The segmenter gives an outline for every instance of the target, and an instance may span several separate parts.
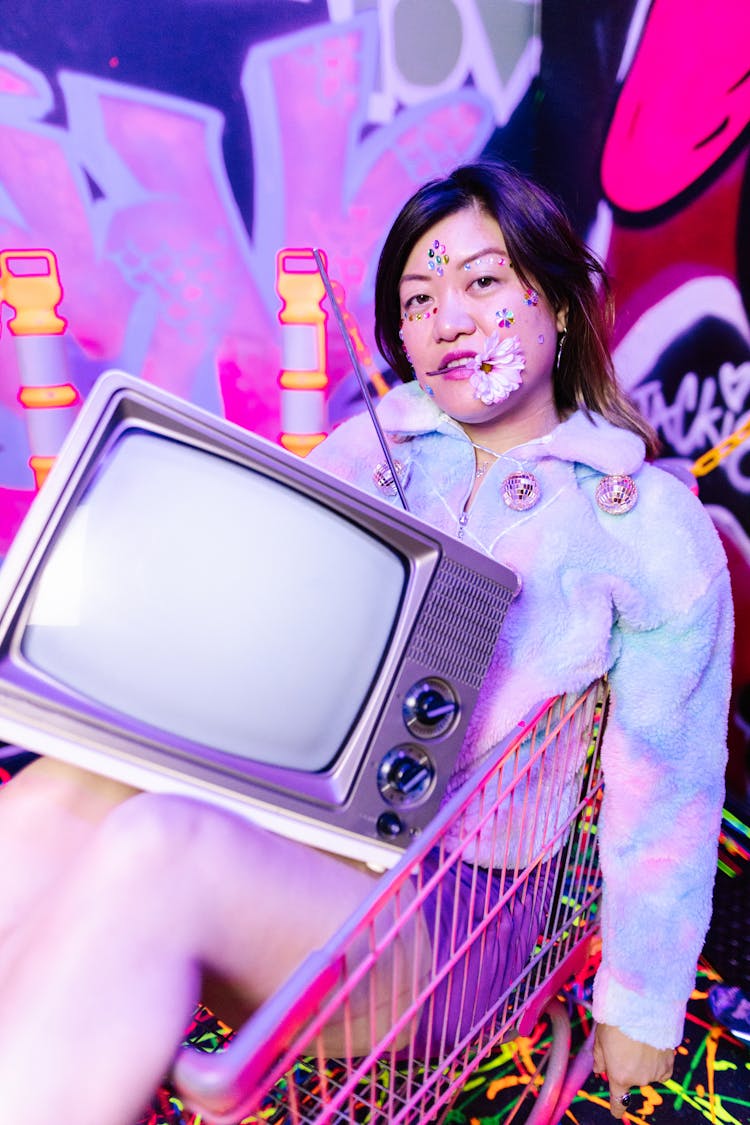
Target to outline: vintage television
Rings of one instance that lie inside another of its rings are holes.
[[[97,381],[0,569],[0,738],[150,790],[189,794],[222,805],[286,835],[384,868],[392,864],[437,809],[508,606],[517,591],[517,575],[380,498],[368,496],[276,446],[137,379],[111,371]]]

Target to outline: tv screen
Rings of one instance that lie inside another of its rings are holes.
[[[0,737],[147,788],[186,793],[219,803],[295,837],[374,863],[395,858],[436,810],[517,582],[515,574],[378,498],[368,497],[289,453],[138,380],[112,373],[96,385],[0,570]]]
[[[312,772],[332,766],[381,665],[409,574],[404,559],[374,534],[292,488],[231,461],[136,428],[115,440],[56,540],[30,598],[29,618],[21,648],[29,664],[93,702],[159,729],[236,756]],[[301,716],[290,738],[291,716]]]

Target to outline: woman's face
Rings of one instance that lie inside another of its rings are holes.
[[[400,280],[401,338],[419,383],[442,410],[470,428],[508,420],[544,434],[556,421],[552,383],[558,332],[565,328],[565,312],[555,313],[542,293],[520,281],[510,261],[502,232],[496,220],[477,206],[453,214],[438,222],[414,245]]]

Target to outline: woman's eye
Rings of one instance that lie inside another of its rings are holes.
[[[496,280],[493,276],[484,275],[475,279],[475,283],[478,288],[482,290],[489,288]]]
[[[407,309],[424,305],[432,299],[427,294],[415,294],[407,299],[404,304],[404,308]]]

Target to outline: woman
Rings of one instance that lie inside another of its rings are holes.
[[[609,1076],[613,1115],[622,1117],[628,1087],[664,1079],[671,1073],[673,1048],[681,1040],[684,1014],[709,916],[722,800],[732,611],[725,562],[712,526],[692,494],[671,475],[645,462],[657,452],[654,435],[617,386],[607,345],[606,281],[599,265],[580,243],[552,198],[505,166],[468,166],[418,192],[400,213],[384,245],[376,285],[376,328],[379,347],[406,384],[387,395],[379,414],[402,470],[411,508],[423,518],[519,571],[523,592],[510,612],[453,781],[457,784],[530,706],[549,695],[578,688],[609,672],[612,696],[604,752],[606,794],[600,829],[600,850],[604,872],[603,962],[595,982],[596,1068]],[[379,451],[366,420],[357,418],[332,434],[316,458],[336,473],[376,492],[371,472]]]
[[[600,828],[604,874],[603,961],[595,983],[596,1067],[609,1077],[612,1114],[622,1117],[630,1087],[668,1078],[709,914],[724,770],[731,617],[725,562],[710,521],[685,486],[644,460],[654,452],[653,435],[616,386],[607,346],[603,273],[550,197],[507,167],[479,164],[423,187],[403,208],[385,242],[376,280],[376,333],[383,355],[404,380],[379,407],[413,512],[519,571],[524,589],[511,609],[450,787],[455,788],[534,703],[609,673],[613,699],[605,744],[606,793]],[[369,888],[372,875],[193,802],[132,792],[48,761],[30,766],[0,794],[0,844],[20,859],[2,904],[0,1102],[13,1125],[36,1125],[53,1118],[74,1125],[128,1125],[168,1067],[193,1006],[200,996],[231,1022],[242,1018],[279,984],[303,956],[335,931]],[[383,497],[380,452],[367,415],[343,424],[313,455],[318,464]],[[289,903],[300,923],[288,932]]]

